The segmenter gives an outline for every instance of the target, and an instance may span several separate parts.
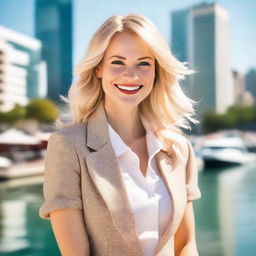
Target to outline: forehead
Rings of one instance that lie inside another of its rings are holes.
[[[125,57],[126,55],[128,56],[135,57],[139,57],[137,58],[147,56],[154,58],[154,56],[151,51],[150,47],[137,35],[130,32],[122,32],[115,35],[114,35],[105,53],[106,58],[111,56],[109,55],[120,55]]]

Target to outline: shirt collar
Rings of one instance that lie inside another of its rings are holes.
[[[162,143],[158,137],[154,134],[149,125],[147,121],[142,117],[141,116],[141,120],[144,127],[146,131],[146,138],[147,148],[149,156],[149,159],[153,158],[156,153],[157,153],[164,148]],[[112,128],[110,124],[108,124],[109,130],[110,139],[115,153],[117,157],[121,156],[123,154],[128,151],[131,151],[130,147],[127,146],[123,141],[117,132]]]
[[[131,150],[123,141],[117,132],[113,129],[109,123],[108,123],[110,139],[115,153],[117,157],[121,156],[123,154],[128,151],[132,151]]]
[[[146,119],[141,116],[141,120],[144,127],[146,131],[146,140],[148,153],[149,157],[149,160],[151,160],[155,155],[156,154],[160,151],[164,149],[164,147],[161,141],[160,140],[155,134],[152,130],[149,124],[146,120]]]

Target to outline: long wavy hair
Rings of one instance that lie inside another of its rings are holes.
[[[186,66],[187,63],[183,63],[173,56],[167,43],[152,22],[144,16],[136,14],[131,14],[126,16],[117,15],[111,17],[101,25],[90,40],[87,51],[83,59],[75,68],[75,72],[77,79],[70,87],[66,101],[69,105],[71,112],[72,120],[72,124],[78,124],[86,121],[100,105],[104,99],[104,94],[101,81],[96,74],[96,68],[101,62],[105,52],[111,40],[116,33],[127,32],[135,33],[148,45],[155,57],[156,61],[156,69],[154,85],[152,90],[148,97],[139,104],[139,112],[146,120],[150,125],[152,129],[166,144],[170,143],[169,132],[182,133],[181,128],[187,129],[190,128],[189,120],[193,123],[199,122],[193,117],[195,114],[193,106],[195,102],[186,96],[183,92],[180,86],[179,81],[188,75],[194,72]]]

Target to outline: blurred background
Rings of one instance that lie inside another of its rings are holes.
[[[180,60],[188,63],[197,73],[180,82],[186,95],[197,101],[196,110],[200,124],[192,127],[191,131],[184,131],[192,142],[197,158],[199,174],[199,184],[203,198],[194,202],[198,248],[201,256],[256,256],[256,188],[256,53],[255,49],[256,31],[254,27],[256,23],[256,1],[246,0],[242,1],[222,0],[216,1],[176,0],[157,0],[122,1],[110,0],[0,0],[0,256],[27,256],[60,255],[49,221],[40,219],[37,212],[43,201],[42,187],[43,179],[43,163],[48,138],[54,130],[54,124],[64,104],[59,95],[66,96],[73,79],[73,68],[83,57],[89,40],[98,27],[111,15],[137,13],[147,16],[158,28],[168,43],[174,55]]]

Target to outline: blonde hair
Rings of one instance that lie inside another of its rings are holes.
[[[184,78],[185,76],[194,72],[186,67],[186,63],[182,63],[173,56],[168,45],[154,25],[146,17],[136,14],[131,14],[124,17],[120,15],[110,17],[104,24],[100,26],[90,41],[86,54],[82,61],[76,66],[75,71],[78,79],[72,84],[68,94],[68,100],[70,107],[72,118],[72,123],[76,124],[84,122],[90,117],[103,101],[104,97],[101,81],[96,75],[96,68],[100,63],[111,40],[116,33],[125,32],[129,32],[134,33],[147,43],[156,59],[156,73],[154,85],[152,90],[148,97],[139,105],[139,112],[151,126],[152,130],[164,141],[168,144],[168,131],[172,131],[176,133],[182,133],[180,128],[190,128],[189,121],[196,123],[197,121],[193,118],[194,112],[193,104],[195,103],[184,94],[179,84],[179,80]]]

